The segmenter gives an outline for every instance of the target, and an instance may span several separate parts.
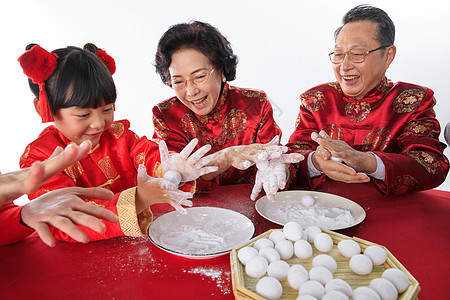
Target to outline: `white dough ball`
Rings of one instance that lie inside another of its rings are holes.
[[[325,254],[319,254],[321,255],[317,255],[312,261],[312,265],[313,267],[322,266],[326,268],[332,273],[334,273],[337,269],[337,264],[335,260],[332,256]]]
[[[310,269],[309,274],[310,280],[314,280],[319,282],[323,285],[325,286],[327,282],[328,282],[333,279],[333,274],[326,268],[322,266],[317,266],[319,267],[313,267]]]
[[[253,278],[259,278],[265,275],[266,272],[268,267],[268,262],[263,256],[259,256],[259,255],[254,257],[246,264],[245,269],[247,275]]]
[[[278,242],[286,239],[284,235],[283,231],[277,230],[270,233],[269,238],[274,244],[274,245],[278,243]]]
[[[274,243],[269,239],[265,238],[260,238],[254,243],[253,247],[257,249],[255,250],[259,250],[258,251],[262,249],[262,248],[269,247],[274,247]]]
[[[165,172],[163,176],[163,178],[173,183],[178,186],[181,181],[181,175],[178,171],[174,170],[170,170],[166,172]]]
[[[372,272],[373,266],[373,264],[371,260],[368,256],[362,254],[358,254],[353,256],[350,260],[349,265],[350,269],[355,273],[361,275],[366,275]]]
[[[297,222],[293,221],[285,224],[283,228],[283,231],[285,238],[293,242],[302,239],[303,235],[303,231],[301,225]]]
[[[318,299],[322,299],[322,298],[325,294],[325,290],[323,286],[320,282],[313,280],[309,280],[302,284],[299,289],[299,296],[302,295],[310,295]]]
[[[372,246],[367,247],[364,253],[367,256],[372,260],[373,265],[382,265],[387,259],[387,252],[381,247],[376,245],[372,245]]]
[[[325,294],[322,299],[323,300],[349,300],[349,296],[348,298],[346,295],[339,291],[338,291],[335,290]]]
[[[386,279],[393,283],[393,284],[396,288],[399,294],[403,293],[408,287],[409,287],[410,283],[408,276],[402,271],[398,269],[394,268],[390,268],[390,269],[385,270],[382,275],[382,278]]]
[[[374,290],[380,297],[383,300],[396,300],[398,297],[398,293],[396,288],[389,280],[382,278],[374,278],[370,283],[370,288]]]
[[[310,295],[303,295],[299,296],[296,300],[319,300],[315,297]]]
[[[307,240],[311,243],[313,243],[316,236],[317,235],[322,232],[321,228],[315,225],[310,225],[312,226],[308,226],[305,230],[306,235],[307,233]]]
[[[352,300],[381,300],[380,296],[373,290],[371,288],[367,287],[359,287],[355,289],[352,296]]]
[[[338,249],[342,256],[343,255],[345,257],[350,258],[354,255],[362,253],[361,252],[361,248],[359,244],[356,241],[352,240],[343,240],[338,243]]]
[[[331,237],[328,234],[324,233],[318,233],[314,239],[314,245],[318,251],[319,250],[321,252],[328,252],[332,250],[333,246],[333,241]]]
[[[352,295],[352,291],[353,293],[351,286],[345,281],[341,279],[336,278],[331,280],[325,285],[325,289],[326,293],[328,293],[332,291],[339,291],[346,295],[346,296],[350,298]]]
[[[315,202],[315,200],[313,196],[308,194],[303,196],[302,195],[301,202],[304,206],[313,206]]]
[[[260,279],[256,285],[256,292],[263,297],[269,299],[278,299],[281,297],[283,290],[281,283],[276,279],[272,277],[264,277]]]
[[[268,263],[272,263],[273,262],[281,259],[279,254],[278,251],[273,248],[269,247],[265,247],[267,248],[262,248],[259,252],[259,254],[267,259]]]
[[[267,275],[271,277],[273,277],[280,281],[281,281],[285,280],[290,269],[290,267],[288,263],[282,260],[278,260],[271,263],[270,263],[267,269]]]
[[[282,259],[286,260],[291,258],[293,256],[294,252],[294,247],[292,242],[288,240],[285,240],[281,241],[275,245],[275,249],[279,252],[281,259]]]
[[[331,156],[330,159],[335,162],[342,163],[343,161],[343,159],[341,158],[339,158]]]
[[[303,240],[299,240],[294,243],[294,250],[295,256],[301,259],[307,259],[311,257],[313,252],[311,244],[307,241],[302,239]]]
[[[309,276],[308,272],[303,266],[299,264],[294,264],[296,265],[291,266],[287,276],[288,282],[292,289],[298,290],[302,284],[309,280]]]
[[[238,258],[240,262],[244,265],[245,265],[254,257],[258,255],[258,251],[253,247],[249,246],[247,246],[240,249],[237,254],[238,254]]]

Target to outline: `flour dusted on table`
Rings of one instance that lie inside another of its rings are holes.
[[[204,277],[206,277],[215,282],[217,287],[219,287],[223,294],[227,295],[232,293],[232,292],[229,287],[231,284],[229,283],[230,279],[230,272],[219,269],[212,267],[196,267],[196,268],[188,270],[184,270],[182,271],[191,274],[198,274]],[[213,296],[215,295],[210,295]]]

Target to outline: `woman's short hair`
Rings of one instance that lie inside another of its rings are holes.
[[[236,68],[238,61],[238,57],[234,54],[230,44],[226,37],[221,34],[216,28],[209,24],[198,21],[194,21],[187,23],[182,23],[171,26],[163,35],[159,41],[157,51],[155,57],[155,63],[156,71],[160,76],[163,82],[170,85],[170,74],[168,70],[170,66],[173,54],[180,49],[196,49],[208,58],[215,69],[222,71],[227,81],[231,81],[235,79],[236,75]]]

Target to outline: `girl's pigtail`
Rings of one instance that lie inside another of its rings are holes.
[[[103,61],[111,73],[112,76],[115,73],[116,69],[115,61],[106,51],[102,50],[98,50],[98,51],[94,53],[99,57],[101,61]]]
[[[39,85],[39,107],[42,123],[54,121],[49,105],[48,98],[45,88],[45,82],[54,72],[57,66],[58,55],[50,53],[38,45],[34,45],[28,50],[20,56],[18,60],[26,76],[31,79],[33,83]]]
[[[106,51],[100,49],[92,43],[87,43],[83,48],[93,53],[98,56],[101,61],[106,65],[112,75],[114,74],[116,70],[116,66],[115,61]]]

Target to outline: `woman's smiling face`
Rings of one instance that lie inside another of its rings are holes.
[[[179,82],[186,81],[184,87],[180,89],[174,88],[177,98],[186,106],[198,115],[206,115],[212,111],[218,101],[222,84],[222,73],[218,70],[213,71],[214,67],[208,58],[199,51],[191,48],[183,48],[173,53],[171,60],[171,64],[169,68],[170,77],[172,82],[172,87],[174,82]],[[203,76],[208,76],[206,82],[199,84],[194,84],[192,79]]]

